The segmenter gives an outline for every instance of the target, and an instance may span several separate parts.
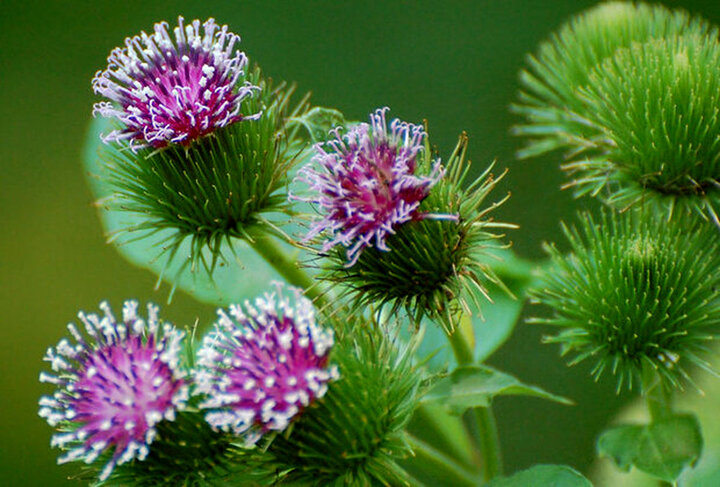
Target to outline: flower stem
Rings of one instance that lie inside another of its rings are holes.
[[[649,413],[652,422],[657,422],[672,416],[672,397],[670,392],[660,379],[658,373],[650,367],[644,367],[642,371],[642,392],[645,398]],[[677,485],[676,483],[659,480],[658,486],[663,487],[673,487]]]
[[[653,422],[667,418],[673,414],[672,409],[672,397],[669,390],[663,383],[655,370],[649,367],[645,367],[642,372],[642,389],[651,419]]]
[[[477,482],[474,476],[459,465],[452,459],[425,442],[412,435],[407,432],[407,439],[414,453],[415,459],[414,464],[419,465],[424,465],[429,468],[435,473],[439,473],[447,480],[450,485],[475,487]]]
[[[502,462],[497,428],[491,406],[477,407],[472,409],[475,430],[471,433],[478,440],[484,475],[484,481],[488,482],[502,473]],[[460,326],[456,326],[448,338],[459,366],[474,363],[473,348],[469,342],[468,336],[464,333]]]
[[[322,306],[325,301],[325,297],[314,280],[300,266],[297,260],[289,257],[289,252],[279,247],[272,236],[258,232],[255,232],[245,239],[250,246],[261,256],[292,285],[304,289],[307,296],[314,301],[317,306]]]

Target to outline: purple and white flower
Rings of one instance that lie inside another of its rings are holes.
[[[235,47],[241,38],[229,31],[227,25],[219,27],[212,18],[201,24],[198,19],[185,26],[180,16],[178,26],[173,28],[173,37],[169,34],[167,21],[155,24],[153,33],[149,35],[143,31],[137,36],[125,38],[125,48],[115,48],[109,56],[107,69],[96,74],[92,82],[94,92],[110,100],[95,104],[93,113],[119,120],[125,126],[104,136],[105,142],[127,140],[132,147],[151,147],[158,148],[177,143],[187,146],[193,141],[220,128],[244,119],[257,118],[258,114],[241,114],[241,102],[257,88],[248,82],[239,83],[247,63],[247,56]]]
[[[243,436],[247,445],[253,445],[266,431],[283,431],[302,410],[326,393],[329,382],[339,376],[336,366],[328,365],[329,354],[334,342],[332,330],[324,330],[315,322],[315,312],[311,301],[302,296],[300,289],[292,288],[294,299],[284,295],[282,285],[276,284],[277,290],[256,299],[253,305],[246,301],[244,306],[232,305],[228,310],[218,309],[219,319],[213,332],[206,336],[198,356],[198,367],[195,373],[196,393],[207,395],[200,407],[207,410],[206,419],[213,428]]]
[[[314,194],[309,197],[292,197],[314,204],[322,216],[314,222],[305,239],[309,240],[324,232],[329,235],[322,248],[323,253],[340,244],[347,248],[347,267],[352,266],[366,247],[374,247],[387,252],[386,238],[395,233],[398,226],[410,221],[429,217],[454,218],[449,216],[423,214],[419,209],[420,204],[428,195],[431,189],[441,178],[444,172],[439,160],[434,162],[429,175],[416,175],[418,156],[424,149],[425,132],[422,126],[412,124],[396,119],[392,121],[388,131],[385,114],[388,107],[376,110],[370,117],[370,124],[362,123],[350,128],[343,136],[337,128],[332,133],[335,139],[315,146],[316,154],[309,165],[299,171],[298,180],[306,183]]]
[[[65,449],[66,453],[58,458],[58,463],[80,460],[91,463],[108,450],[112,450],[110,459],[101,472],[100,480],[107,479],[115,466],[136,459],[143,461],[156,434],[156,425],[163,420],[173,420],[177,411],[184,409],[190,391],[179,366],[179,358],[183,333],[169,324],[160,324],[157,306],[149,304],[147,321],[137,314],[137,301],[125,301],[123,309],[122,321],[116,321],[107,302],[100,305],[104,315],[78,313],[85,331],[84,335],[73,322],[67,325],[75,344],[64,337],[56,347],[49,348],[43,359],[51,364],[52,373],[44,372],[40,373],[40,381],[57,385],[54,395],[41,397],[39,415],[61,431],[51,437],[51,445]]]

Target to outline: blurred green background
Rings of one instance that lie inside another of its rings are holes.
[[[95,97],[89,85],[94,72],[104,68],[108,52],[130,34],[152,29],[154,21],[214,17],[242,36],[244,50],[273,77],[297,82],[300,91],[312,91],[314,103],[339,108],[350,119],[364,119],[377,106],[390,105],[391,115],[417,122],[428,119],[433,143],[448,154],[461,130],[471,135],[470,155],[479,170],[494,159],[511,171],[501,191],[512,191],[512,199],[498,212],[501,218],[521,225],[511,236],[516,251],[527,258],[541,258],[541,242],[558,239],[559,220],[571,218],[579,205],[558,188],[562,181],[557,157],[521,163],[512,156],[521,143],[508,135],[515,118],[506,111],[517,89],[517,74],[526,55],[568,16],[596,3],[576,0],[404,1],[104,1],[56,0],[13,2],[0,0],[0,214],[4,223],[0,235],[0,304],[3,317],[0,326],[0,484],[10,486],[78,485],[66,480],[77,468],[55,466],[56,451],[49,450],[50,429],[37,415],[37,398],[52,389],[36,382],[45,349],[57,342],[79,309],[94,310],[103,298],[116,305],[128,297],[164,303],[168,289],[154,290],[155,276],[127,264],[104,239],[81,168],[80,153]],[[584,367],[566,368],[555,348],[540,344],[541,328],[521,324],[511,340],[490,362],[547,389],[573,398],[578,406],[566,407],[530,399],[500,399],[496,408],[508,472],[540,462],[567,463],[585,471],[593,458],[593,438],[626,398],[616,396],[610,381],[593,384]],[[172,304],[163,307],[163,316],[180,325],[212,323],[214,310],[178,292]],[[685,8],[720,22],[720,3],[710,8],[701,0],[664,3]]]

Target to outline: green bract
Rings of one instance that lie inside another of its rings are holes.
[[[421,374],[412,364],[414,348],[403,345],[394,339],[379,325],[358,319],[337,318],[335,320],[336,341],[330,361],[338,366],[340,378],[330,384],[327,394],[307,408],[293,425],[288,434],[278,435],[259,459],[265,470],[274,476],[273,485],[349,485],[364,486],[387,485],[409,485],[406,474],[395,462],[411,454],[403,430],[416,408]]]
[[[572,151],[583,150],[602,137],[595,126],[587,121],[587,116],[593,114],[576,91],[588,83],[590,73],[597,65],[620,49],[652,39],[685,33],[705,34],[713,29],[703,20],[692,18],[684,11],[671,11],[664,7],[640,3],[620,2],[603,3],[577,16],[564,25],[547,41],[541,45],[536,55],[528,57],[529,68],[521,72],[522,90],[519,95],[519,101],[512,109],[525,118],[526,124],[515,127],[514,133],[530,139],[527,147],[519,152],[519,157],[531,157],[560,148],[566,148]]]
[[[130,485],[138,487],[177,486],[198,487],[223,486],[230,477],[238,481],[246,468],[243,462],[245,454],[243,449],[233,442],[233,438],[225,434],[216,432],[205,422],[204,413],[195,411],[181,412],[173,422],[163,422],[158,428],[158,434],[147,457],[141,461],[137,460],[120,466],[114,470],[110,478],[94,485],[101,486],[121,486]]]
[[[162,247],[172,254],[176,253],[185,239],[191,237],[191,261],[204,260],[202,252],[206,248],[211,249],[214,261],[219,256],[221,244],[233,238],[251,238],[259,232],[274,232],[274,226],[267,221],[279,212],[290,213],[286,197],[289,170],[300,147],[292,143],[293,133],[285,127],[287,117],[301,114],[307,107],[305,99],[289,114],[288,107],[293,89],[281,85],[274,89],[257,67],[247,78],[253,84],[260,86],[260,92],[242,101],[241,112],[247,114],[263,113],[258,120],[245,120],[231,124],[197,140],[188,146],[172,145],[158,151],[148,148],[134,152],[125,147],[106,146],[103,150],[109,171],[109,182],[116,192],[108,205],[143,216],[142,222],[128,229],[128,238],[139,238],[168,229],[173,230]]]
[[[445,174],[420,204],[420,214],[444,215],[448,218],[426,218],[401,224],[387,240],[388,252],[373,247],[365,249],[354,265],[347,267],[344,250],[333,250],[329,256],[329,263],[322,277],[337,283],[362,307],[372,304],[383,306],[389,303],[393,312],[403,308],[419,323],[424,315],[439,320],[448,331],[452,329],[453,315],[459,311],[459,307],[469,311],[468,299],[479,308],[479,295],[489,298],[486,286],[491,282],[504,288],[485,258],[481,259],[488,249],[506,247],[498,240],[505,236],[492,233],[496,228],[516,228],[512,225],[493,221],[488,214],[508,198],[482,208],[483,201],[505,174],[496,179],[490,174],[491,166],[466,187],[462,187],[470,169],[470,163],[466,160],[467,136],[463,134],[445,167]],[[418,173],[426,174],[434,161],[428,140],[425,147],[418,157]]]
[[[720,283],[720,253],[714,228],[665,221],[635,213],[619,215],[603,213],[599,222],[588,215],[582,215],[579,229],[563,227],[571,247],[570,255],[563,255],[553,246],[548,246],[554,265],[546,272],[541,283],[533,292],[534,300],[550,307],[554,313],[548,318],[536,318],[531,321],[556,326],[559,333],[546,338],[548,342],[561,343],[563,354],[574,354],[571,365],[589,358],[597,362],[592,371],[597,379],[606,369],[618,377],[618,390],[625,385],[631,387],[644,371],[655,371],[666,386],[680,386],[683,379],[689,379],[684,367],[691,364],[707,367],[702,357],[710,341],[718,337],[716,328],[720,323],[720,301],[716,293]]]
[[[600,153],[567,165],[576,178],[574,182],[580,192],[598,193],[603,190],[609,203],[623,207],[646,201],[659,204],[671,216],[676,207],[700,210],[717,222],[716,207],[720,198],[720,54],[720,45],[714,37],[686,35],[652,41],[619,51],[596,68],[582,94],[592,114],[591,118],[604,137],[597,145]]]

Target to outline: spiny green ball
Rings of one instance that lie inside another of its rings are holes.
[[[619,49],[650,40],[685,33],[705,34],[712,31],[717,36],[716,31],[706,22],[679,10],[670,10],[662,6],[625,2],[603,2],[570,20],[541,45],[536,55],[528,57],[529,68],[521,72],[520,80],[522,87],[517,104],[512,109],[525,118],[527,124],[515,127],[514,133],[530,139],[526,148],[519,152],[519,157],[531,157],[560,148],[566,148],[576,151],[584,150],[600,137],[595,128],[585,120],[591,112],[576,91],[586,85],[590,74],[595,67]]]
[[[182,486],[193,487],[203,487],[224,486],[229,479],[239,479],[245,469],[243,465],[243,450],[232,443],[232,437],[213,431],[204,418],[204,413],[187,411],[179,413],[175,420],[162,422],[158,426],[158,434],[151,446],[149,455],[142,461],[136,460],[116,467],[108,480],[96,484],[97,486],[168,487]],[[241,485],[251,485],[249,482]]]
[[[424,315],[437,320],[450,332],[453,318],[459,305],[468,310],[470,301],[479,308],[479,295],[487,296],[486,286],[488,282],[502,285],[489,266],[478,258],[488,249],[504,247],[499,241],[504,235],[492,233],[496,228],[515,228],[514,225],[495,222],[487,214],[506,200],[481,208],[483,201],[505,174],[495,179],[490,173],[492,166],[466,187],[462,187],[471,165],[465,160],[467,137],[464,133],[445,167],[445,174],[420,205],[418,213],[441,216],[408,222],[397,227],[396,232],[387,239],[387,252],[374,247],[366,248],[355,263],[348,268],[344,252],[340,250],[331,251],[329,262],[321,277],[339,284],[352,297],[360,309],[371,304],[383,306],[389,303],[393,312],[402,307],[419,323]],[[428,143],[418,162],[419,169],[428,168],[434,163]]]
[[[720,198],[720,53],[720,42],[707,36],[687,35],[655,40],[619,51],[596,68],[582,92],[592,113],[592,122],[602,130],[603,140],[598,146],[603,154],[574,164],[578,184],[596,192],[604,186],[610,203],[624,207],[646,199],[660,204],[670,212],[677,206],[703,210],[715,218],[715,208]]]
[[[571,365],[587,359],[596,361],[592,374],[597,378],[606,370],[618,377],[618,389],[626,385],[630,388],[643,369],[655,370],[668,385],[679,386],[687,375],[684,368],[689,364],[707,366],[701,357],[706,352],[709,341],[717,338],[720,321],[720,253],[716,229],[703,226],[669,222],[637,213],[604,214],[598,222],[589,215],[582,215],[579,228],[563,227],[572,251],[564,256],[553,246],[548,247],[554,264],[546,271],[541,284],[532,292],[533,300],[552,308],[553,314],[548,318],[536,318],[530,321],[551,325],[559,329],[556,335],[547,338],[548,342],[561,343],[563,354],[574,354]]]
[[[269,446],[265,455],[259,457],[267,472],[275,472],[274,485],[327,485],[348,486],[409,485],[406,474],[395,462],[411,454],[404,437],[404,429],[417,404],[417,394],[421,379],[420,372],[412,365],[413,349],[398,343],[380,326],[351,319],[342,324],[336,317],[336,340],[331,359],[340,371],[340,378],[330,384],[327,394],[304,411],[287,435],[278,435]]]
[[[289,170],[293,162],[285,127],[289,101],[293,90],[281,86],[274,89],[257,68],[246,77],[251,84],[260,86],[261,90],[242,102],[241,113],[249,115],[263,113],[257,120],[243,120],[221,128],[185,146],[177,144],[158,150],[147,148],[135,152],[115,145],[106,147],[103,152],[108,164],[110,182],[115,190],[114,206],[143,216],[143,224],[128,229],[132,237],[167,229],[174,230],[168,247],[175,250],[185,238],[192,237],[194,250],[199,256],[203,248],[218,249],[223,239],[245,237],[248,227],[262,224],[262,215],[287,210],[286,191]]]

